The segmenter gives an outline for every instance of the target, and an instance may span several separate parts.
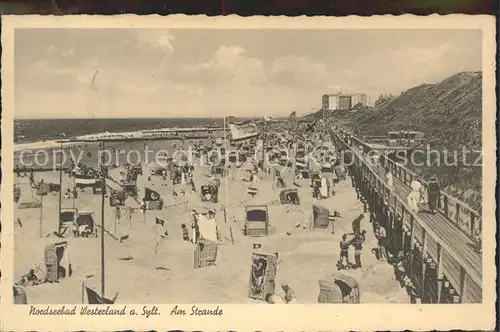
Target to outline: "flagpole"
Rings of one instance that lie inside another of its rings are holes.
[[[75,201],[76,197],[75,199],[76,185],[76,180],[74,176],[74,174],[72,174],[73,176],[73,186],[72,190],[73,190],[72,194],[73,198],[73,209],[75,209]]]
[[[60,145],[60,151],[61,157],[59,165],[60,170],[59,171],[59,188],[58,207],[58,214],[59,212],[58,219],[58,234],[60,234],[61,230],[61,219],[62,199],[62,189],[63,191],[62,184],[62,173],[63,147],[63,143],[61,138]]]
[[[128,211],[129,227],[129,234],[130,234],[132,227],[131,216],[132,218],[132,211],[130,207],[129,207]]]
[[[265,137],[266,136],[262,135],[262,170],[264,173],[265,167],[265,162],[266,164],[265,155],[265,147],[266,143],[265,141]]]
[[[114,226],[114,232],[115,236],[117,232],[117,225],[118,213],[116,209],[115,210]]]
[[[43,236],[43,225],[42,227],[43,221],[43,195],[41,195],[40,200],[41,205],[40,208],[40,238],[44,237]]]
[[[84,286],[85,288],[84,283],[82,280],[81,296],[82,302],[82,304],[85,304],[84,299],[84,291],[85,290]]]
[[[158,235],[158,223],[157,225],[155,220],[156,232],[156,239],[155,244],[156,242],[155,251],[155,255],[159,254],[158,253],[159,238]]]
[[[106,187],[104,171],[105,156],[104,151],[104,141],[102,141],[102,149],[101,154],[102,152],[101,163],[102,161],[101,170],[101,197],[102,195],[101,204],[101,212],[102,216],[101,223],[101,296],[105,298],[105,240],[104,242],[105,234],[105,191]]]

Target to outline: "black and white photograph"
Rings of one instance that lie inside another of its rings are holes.
[[[485,303],[483,264],[494,266],[492,243],[495,230],[494,215],[484,215],[485,185],[492,194],[493,173],[485,181],[485,164],[494,158],[494,105],[484,102],[484,81],[493,77],[484,52],[485,35],[480,25],[463,28],[306,28],[241,28],[162,27],[72,28],[14,28],[11,61],[10,115],[4,116],[3,127],[11,119],[11,156],[4,154],[3,174],[12,178],[1,187],[9,192],[12,215],[2,215],[2,224],[10,223],[13,245],[11,285],[13,297],[1,301],[21,305],[61,304],[73,306],[141,304],[198,304],[187,309],[195,315],[215,315],[225,304],[441,304],[456,305]],[[486,126],[490,137],[485,145]]]

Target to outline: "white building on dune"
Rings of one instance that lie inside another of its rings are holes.
[[[328,110],[349,110],[356,105],[360,104],[363,106],[367,106],[367,95],[359,93],[353,94],[335,93],[337,94],[324,94],[322,97],[322,108]]]

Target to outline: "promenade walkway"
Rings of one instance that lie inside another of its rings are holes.
[[[381,164],[390,169],[393,174],[393,182],[394,190],[390,197],[386,196],[389,191],[384,178],[383,169],[375,166],[365,152],[373,147],[341,129],[333,133],[333,139],[341,149],[351,151],[356,160],[351,167],[351,174],[374,219],[380,219],[392,236],[391,248],[396,248],[395,255],[401,249],[403,261],[409,260],[403,272],[419,287],[417,294],[423,302],[456,303],[480,303],[482,299],[482,255],[475,250],[473,235],[477,230],[481,230],[481,214],[443,192],[439,210],[435,215],[425,211],[417,212],[410,211],[407,201],[410,190],[409,184],[416,174],[399,164],[382,155]],[[429,289],[435,289],[437,296],[429,301]],[[429,277],[429,270],[436,269],[436,281]],[[416,269],[415,262],[420,264]],[[405,239],[410,242],[405,244]]]

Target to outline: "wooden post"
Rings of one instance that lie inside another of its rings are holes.
[[[439,284],[439,282],[437,279],[438,278],[437,271],[437,267],[435,263],[431,259],[430,266],[431,270],[432,268],[433,273],[433,277],[431,280],[432,282],[436,282],[436,284]],[[432,296],[432,301],[433,305],[435,303],[439,303],[438,301],[436,302],[436,300],[437,300],[435,296]],[[437,296],[439,299],[439,286],[437,289]],[[434,280],[434,276],[436,279],[437,280]],[[435,272],[435,276],[434,274]]]
[[[427,250],[427,246],[426,231],[423,227],[422,230],[422,245],[421,256],[422,260],[421,265],[421,274],[422,272],[421,279],[421,297],[423,300],[424,296],[425,284],[426,279],[425,277],[427,262],[426,263]]]
[[[448,280],[444,281],[444,277],[443,279],[443,293],[441,296],[441,302],[439,303],[448,303],[449,294],[450,290],[450,284]]]
[[[464,267],[461,267],[460,272],[460,303],[466,303],[467,301],[467,275],[465,270]]]
[[[442,251],[442,247],[440,243],[437,243],[437,269],[438,293],[438,303],[442,303],[442,297],[443,277],[443,272]]]
[[[475,231],[475,214],[471,212],[470,213],[470,233],[471,237],[474,237]]]
[[[449,215],[449,210],[448,212],[449,208],[448,203],[448,198],[445,194],[443,201],[444,201],[444,213],[447,218]]]
[[[414,225],[414,220],[412,215],[410,215],[410,273],[409,277],[412,278],[413,276],[414,271],[413,270],[413,264],[414,246],[415,242]]]
[[[399,235],[400,237],[401,235],[401,250],[403,254],[403,261],[404,263],[405,255],[405,246],[406,232],[406,228],[404,224],[404,222],[401,218],[401,231]],[[396,213],[396,217],[397,219],[397,215]]]

